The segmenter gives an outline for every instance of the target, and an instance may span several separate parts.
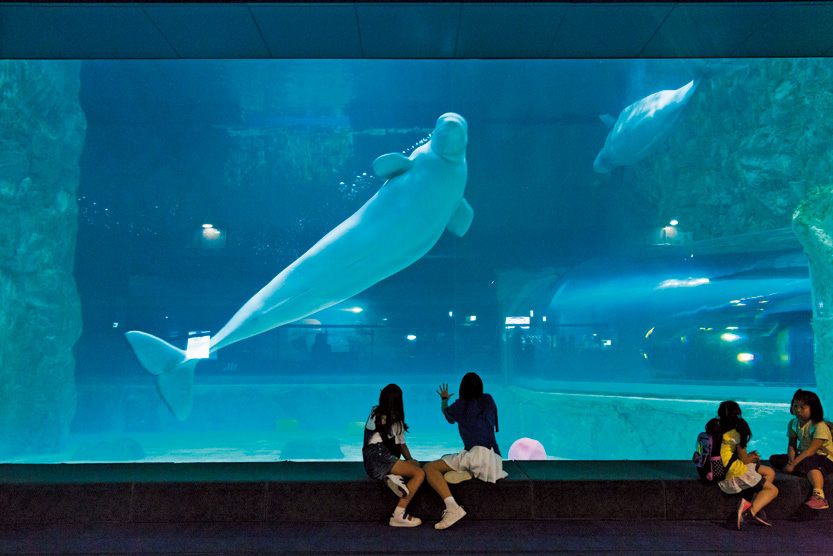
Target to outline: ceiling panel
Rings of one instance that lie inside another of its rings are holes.
[[[657,32],[641,52],[641,57],[656,58],[684,57],[689,58],[712,57],[726,57],[767,21],[771,14],[768,4],[715,3],[678,5],[673,9]]]
[[[247,5],[236,4],[228,5],[214,5],[185,4],[181,5],[146,5],[144,11],[163,34],[178,56],[182,58],[255,58],[270,57],[269,53]],[[222,56],[217,56],[218,50],[222,51]]]
[[[0,4],[0,54],[4,58],[42,57],[44,53],[48,54],[53,52],[60,42],[53,46],[41,45],[39,49],[34,47],[43,31],[44,24],[40,19],[34,9],[28,5],[6,5]],[[46,34],[56,40],[55,31],[51,31]]]
[[[460,16],[460,6],[456,4],[431,5],[423,4],[364,4],[356,7],[364,55],[368,58],[450,58],[454,56],[456,39]]]
[[[573,1],[557,3],[542,2],[500,3],[425,2],[241,3],[170,4],[154,3],[0,3],[0,58],[315,58],[620,58],[729,57],[830,56],[833,52],[833,2],[734,2],[730,3],[618,2],[602,3]]]
[[[466,4],[462,7],[460,30],[458,35],[456,56],[462,58],[546,58],[562,18],[565,4],[537,4]]]
[[[732,52],[732,56],[745,57],[771,56],[774,51],[779,56],[823,56],[833,47],[833,6],[805,3],[795,3],[788,6],[782,5],[772,5],[768,7],[769,19],[765,22],[744,42]]]
[[[362,58],[363,54],[360,41],[354,4],[309,4],[283,5],[251,4],[251,11],[272,56],[278,58]]]
[[[636,5],[596,4],[589,5],[571,4],[566,8],[564,18],[548,55],[554,58],[608,58],[637,57],[674,7],[668,4]]]
[[[33,5],[32,9],[41,27],[29,35],[28,47],[33,57],[72,58],[168,58],[176,55],[173,50],[140,7],[133,5]]]

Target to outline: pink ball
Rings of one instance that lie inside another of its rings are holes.
[[[535,439],[525,437],[517,440],[510,447],[508,456],[510,460],[543,460],[547,459],[547,455],[543,445]]]

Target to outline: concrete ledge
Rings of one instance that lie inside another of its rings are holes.
[[[173,523],[331,521],[385,521],[397,499],[383,484],[366,478],[361,462],[272,463],[0,465],[0,524],[115,523]],[[716,486],[699,483],[690,463],[683,461],[568,461],[506,462],[505,467],[510,476],[494,485],[474,480],[451,486],[456,499],[466,507],[470,520],[624,519],[629,520],[722,520],[731,515],[737,506],[737,497],[724,495]],[[811,491],[807,479],[779,474],[776,481],[781,495],[766,509],[772,519],[833,519],[833,511],[813,511],[802,504]],[[426,482],[412,502],[410,512],[427,520],[440,519],[443,504]],[[827,482],[827,491],[833,493],[833,476]]]

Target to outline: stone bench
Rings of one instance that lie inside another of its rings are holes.
[[[397,499],[384,484],[368,479],[360,462],[277,462],[273,463],[142,463],[118,464],[0,465],[0,524],[47,523],[163,523],[196,522],[386,521]],[[468,511],[467,519],[492,520],[618,519],[623,520],[725,520],[736,509],[738,497],[725,495],[715,486],[698,482],[692,463],[680,461],[507,461],[504,466],[510,477],[492,485],[474,479],[451,487],[454,496]],[[766,509],[771,519],[833,519],[833,511],[814,511],[802,505],[811,490],[805,478],[779,474],[776,481],[781,495]],[[444,505],[426,482],[412,501],[409,512],[428,520],[439,520]],[[833,478],[828,479],[826,490],[833,494]]]

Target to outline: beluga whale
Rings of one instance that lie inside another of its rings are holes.
[[[593,167],[597,173],[608,173],[615,167],[632,165],[641,160],[669,134],[692,97],[700,81],[700,79],[690,81],[679,89],[658,91],[635,102],[623,109],[615,120],[609,115],[600,116],[602,120],[610,129],[603,147],[595,159]]]
[[[372,164],[374,173],[387,181],[363,206],[316,242],[311,248],[284,269],[245,303],[209,341],[208,353],[213,353],[229,345],[303,318],[346,300],[414,263],[427,254],[446,230],[458,236],[466,234],[473,219],[473,210],[464,197],[467,175],[466,153],[468,137],[467,121],[455,112],[439,116],[429,141],[414,149],[409,156],[394,152],[380,156]],[[194,368],[203,357],[189,357],[188,352],[148,333],[133,330],[126,333],[126,338],[141,365],[156,377],[159,393],[174,415],[182,421],[189,416],[193,403]]]

